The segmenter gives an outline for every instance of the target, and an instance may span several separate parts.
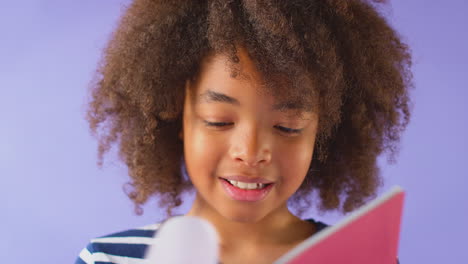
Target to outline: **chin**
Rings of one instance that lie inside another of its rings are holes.
[[[266,214],[264,214],[258,210],[253,209],[253,208],[237,210],[232,209],[230,210],[226,208],[224,208],[220,211],[224,218],[228,219],[234,222],[245,223],[254,223],[258,222],[264,218]]]

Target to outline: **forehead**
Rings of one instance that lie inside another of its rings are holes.
[[[236,94],[239,94],[239,86],[241,89],[250,89],[262,98],[271,98],[273,111],[288,111],[292,110],[312,112],[316,109],[317,105],[310,98],[296,92],[292,92],[287,81],[283,81],[279,78],[264,78],[265,74],[261,74],[257,69],[252,61],[245,52],[238,52],[239,61],[236,63],[232,62],[227,56],[222,54],[212,55],[205,58],[200,65],[199,72],[194,81],[196,89],[192,94],[197,104],[220,103],[230,104],[236,106],[241,106],[243,97],[249,96],[241,92],[241,98],[237,98]]]

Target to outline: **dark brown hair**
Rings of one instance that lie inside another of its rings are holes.
[[[271,89],[272,95],[280,97],[285,96],[307,103],[309,98],[317,97],[320,115],[316,145],[309,171],[302,185],[290,201],[303,209],[310,205],[310,195],[316,190],[320,198],[319,209],[323,211],[335,209],[348,212],[363,204],[368,198],[373,197],[381,182],[376,158],[383,152],[389,153],[389,161],[393,161],[397,152],[401,133],[407,125],[410,117],[411,59],[409,50],[378,10],[380,4],[362,0],[293,0],[289,1],[243,0],[171,1],[135,0],[127,8],[105,51],[91,87],[91,98],[87,115],[91,130],[99,137],[99,163],[113,144],[117,144],[120,158],[126,163],[131,180],[128,194],[138,208],[152,196],[158,196],[161,205],[169,212],[181,204],[182,191],[192,189],[191,184],[181,171],[183,163],[183,143],[178,137],[181,126],[185,81],[196,76],[201,60],[212,54],[225,54],[231,59],[234,78],[238,60],[235,52],[239,46],[244,47]]]

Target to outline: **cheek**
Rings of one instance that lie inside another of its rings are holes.
[[[313,145],[311,146],[309,141],[307,144],[305,143],[293,146],[286,147],[281,150],[278,158],[278,162],[280,165],[280,172],[282,176],[282,181],[288,186],[292,188],[298,188],[302,182],[306,175],[309,168],[312,157],[313,149]]]
[[[218,163],[224,151],[224,147],[223,143],[206,133],[202,129],[196,128],[189,129],[185,131],[184,143],[185,155],[185,159],[188,171],[191,177],[197,177],[203,175],[211,175],[215,174]]]

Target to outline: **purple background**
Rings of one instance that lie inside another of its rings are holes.
[[[0,259],[2,263],[71,263],[90,238],[129,228],[148,224],[159,220],[154,201],[145,206],[145,216],[133,216],[132,205],[123,192],[121,187],[127,180],[125,168],[111,154],[101,171],[96,165],[96,141],[90,136],[84,115],[87,86],[102,50],[127,0],[90,1],[51,0],[4,1],[0,8],[0,168],[1,183],[0,202]],[[395,165],[387,165],[382,158],[385,186],[380,193],[397,183],[407,190],[400,246],[401,264],[418,263],[466,263],[468,228],[467,161],[468,136],[467,122],[468,44],[467,25],[468,4],[465,0],[437,1],[399,1],[391,2],[383,11],[412,48],[414,56],[414,77],[416,88],[413,93],[414,107],[412,122],[403,136],[401,152]],[[341,217],[337,214],[318,215],[312,211],[311,216],[331,224]]]

